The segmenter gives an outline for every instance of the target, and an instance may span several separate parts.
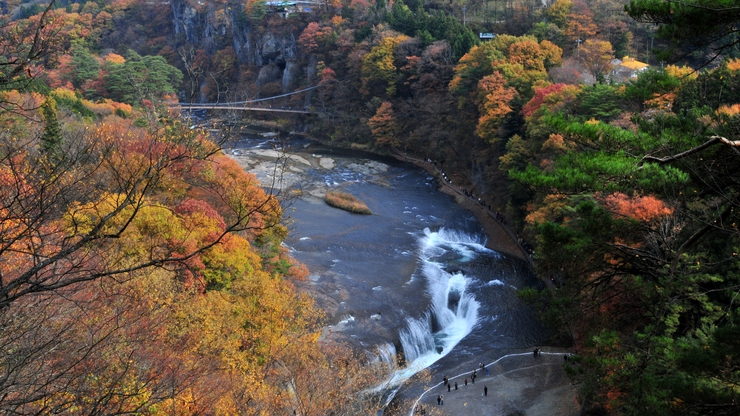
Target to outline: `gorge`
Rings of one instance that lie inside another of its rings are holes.
[[[434,413],[472,416],[737,414],[740,401],[740,261],[740,48],[735,0],[674,3],[663,0],[444,1],[440,0],[328,0],[301,2],[206,0],[102,0],[0,1],[0,414],[303,415],[409,414],[417,406],[434,406]],[[357,216],[324,204],[328,189],[357,196],[373,215]],[[223,148],[247,124],[294,134],[284,141],[245,137]],[[489,365],[481,384],[453,391],[443,380],[464,384],[483,363]],[[178,113],[188,106],[218,118],[202,124]]]

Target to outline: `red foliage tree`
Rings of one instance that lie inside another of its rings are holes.
[[[321,32],[320,25],[316,22],[310,22],[300,35],[298,39],[299,44],[306,48],[310,52],[315,51],[319,46],[317,39],[318,36]]]
[[[543,104],[546,96],[552,93],[559,92],[566,84],[558,83],[560,84],[551,84],[545,87],[541,88],[534,88],[535,93],[533,97],[530,101],[525,104],[521,111],[521,114],[528,117],[535,113]]]

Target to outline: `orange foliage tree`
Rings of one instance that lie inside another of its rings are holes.
[[[518,94],[514,88],[508,86],[503,76],[497,71],[492,74],[481,79],[478,84],[479,93],[483,96],[481,100],[481,105],[479,109],[481,115],[478,122],[476,133],[479,137],[486,139],[491,140],[498,136],[498,129],[505,116],[510,113],[512,109],[509,104]]]
[[[368,125],[371,129],[373,135],[376,139],[376,145],[380,147],[397,147],[400,143],[400,139],[397,137],[399,129],[398,124],[394,115],[392,105],[389,101],[384,101],[377,110],[374,116],[368,120]]]
[[[298,39],[299,44],[305,48],[310,52],[312,52],[318,48],[319,46],[316,38],[320,32],[320,25],[316,22],[310,22],[300,35]]]
[[[629,196],[623,193],[617,192],[603,198],[604,205],[611,211],[620,215],[633,218],[639,221],[652,221],[673,214],[673,209],[665,204],[664,202],[652,195],[638,196]]]
[[[479,116],[476,134],[490,142],[495,142],[502,135],[500,129],[506,116],[514,113],[511,104],[513,99],[518,96],[527,101],[534,93],[533,89],[546,83],[548,69],[561,63],[562,55],[560,48],[548,41],[537,42],[536,38],[527,36],[521,37],[506,35],[499,35],[494,40],[472,48],[470,52],[462,57],[455,69],[454,76],[449,85],[452,92],[459,95],[459,107],[471,104],[476,104]]]
[[[584,40],[595,37],[599,27],[594,22],[594,16],[592,11],[588,5],[581,0],[574,0],[567,16],[567,24],[565,30],[565,32],[571,44],[575,47],[578,39]]]

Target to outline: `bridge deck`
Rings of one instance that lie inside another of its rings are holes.
[[[183,110],[224,110],[247,111],[279,112],[286,113],[313,114],[316,113],[310,111],[264,107],[256,107],[236,106],[224,105],[202,104],[196,104],[194,105],[185,105],[187,106],[180,105]]]

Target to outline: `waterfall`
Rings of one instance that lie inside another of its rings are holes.
[[[481,252],[494,253],[484,246],[485,242],[465,233],[442,229],[436,232],[425,229],[424,234],[419,241],[420,251],[421,271],[427,283],[427,293],[431,299],[431,308],[420,318],[408,318],[406,326],[399,335],[406,367],[393,374],[390,384],[400,384],[417,372],[429,366],[446,355],[466,336],[471,332],[477,323],[479,304],[467,290],[472,279],[460,271],[449,272],[444,269],[449,262],[458,264],[468,262]]]
[[[477,313],[479,305],[472,295],[465,292],[469,280],[461,273],[450,274],[441,269],[440,265],[432,263],[426,263],[424,276],[428,279],[429,293],[432,298],[431,310],[420,318],[408,318],[406,329],[401,331],[400,338],[406,362],[410,364],[422,361],[425,367],[431,364],[450,352],[455,345],[471,332],[477,321]]]
[[[380,366],[385,370],[389,372],[394,371],[397,367],[397,354],[396,349],[394,345],[389,343],[385,343],[377,346],[376,350],[376,354],[374,356],[374,364]]]

